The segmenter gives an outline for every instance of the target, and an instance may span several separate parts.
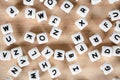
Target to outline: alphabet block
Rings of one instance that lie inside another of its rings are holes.
[[[13,32],[12,26],[9,22],[8,24],[4,24],[0,26],[1,28],[2,33],[5,35]]]
[[[28,74],[29,80],[40,80],[39,71],[40,70],[31,70],[33,71],[29,71]]]
[[[91,61],[94,62],[100,59],[101,58],[100,55],[99,51],[96,49],[90,52],[88,52],[88,55]]]
[[[25,11],[25,18],[34,19],[35,19],[36,9],[34,8],[26,8]]]
[[[109,38],[111,42],[116,43],[114,44],[119,44],[120,42],[120,33],[114,32]]]
[[[116,9],[117,10],[113,10],[108,13],[109,17],[110,17],[111,21],[115,21],[120,19],[120,11]]]
[[[120,32],[120,21],[116,21],[114,30],[117,32]]]
[[[40,53],[37,47],[33,47],[35,48],[30,49],[28,52],[29,55],[32,60],[34,60],[38,58],[38,56],[39,58],[41,54]]]
[[[65,55],[65,51],[63,50],[56,49],[54,55],[54,59],[56,60],[60,60],[60,61],[64,60]]]
[[[23,4],[26,5],[30,5],[30,6],[34,5],[34,0],[23,0]]]
[[[46,46],[41,52],[42,55],[47,59],[48,59],[53,55],[54,51],[48,46]]]
[[[48,60],[44,60],[40,62],[39,65],[39,66],[43,72],[48,71],[46,70],[50,69],[51,65],[49,61]]]
[[[101,0],[91,0],[91,4],[94,5],[98,4],[103,1]]]
[[[96,34],[90,37],[89,38],[89,39],[93,46],[96,46],[100,44],[101,42],[102,44],[102,39],[100,35],[98,34]]]
[[[66,0],[66,1],[63,2],[60,8],[65,12],[67,13],[71,13],[70,12],[74,6],[73,5],[71,2]]]
[[[108,0],[109,3],[112,4],[120,0]]]
[[[88,23],[85,19],[81,18],[82,19],[78,19],[75,23],[76,26],[81,30],[83,30],[86,26],[87,28]]]
[[[113,56],[120,56],[120,46],[113,46]]]
[[[110,64],[106,63],[104,63],[104,64],[100,66],[100,68],[103,72],[106,76],[107,75],[110,74],[113,70],[113,68]]]
[[[47,20],[47,16],[46,11],[42,10],[43,11],[38,11],[36,14],[36,18],[38,22],[42,22]]]
[[[113,52],[112,47],[108,46],[102,46],[102,51],[101,52],[102,56],[109,57],[113,56],[112,55],[112,50]]]
[[[44,3],[45,6],[50,9],[53,9],[57,3],[57,1],[55,0],[45,0]]]
[[[14,6],[10,6],[6,9],[6,13],[12,18],[13,18],[19,14],[19,10]]]
[[[10,51],[0,51],[0,60],[6,61],[10,61],[11,59],[11,55]]]
[[[44,2],[44,0],[39,0],[40,2]]]
[[[37,34],[37,38],[38,44],[43,44],[48,42],[48,38],[46,33],[39,33],[41,34]]]

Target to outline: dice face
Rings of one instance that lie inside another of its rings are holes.
[[[53,51],[49,46],[46,46],[41,52],[42,55],[47,59],[48,59],[52,56],[54,52]]]
[[[56,67],[53,67],[49,69],[48,72],[51,77],[52,78],[56,78],[61,75],[61,74],[60,70]]]
[[[98,4],[99,3],[103,1],[101,0],[91,0],[91,4],[94,5]]]
[[[40,2],[44,2],[44,0],[39,0]]]
[[[119,44],[120,42],[120,33],[114,32],[109,38],[111,42],[116,43],[114,44]]]
[[[106,46],[102,46],[102,51],[101,52],[102,56],[109,57],[113,56],[112,55],[113,50],[112,47]]]
[[[20,67],[24,67],[29,65],[29,61],[27,56],[22,56],[17,59],[18,63],[18,64]]]
[[[39,33],[41,34],[37,34],[37,38],[38,44],[43,44],[48,42],[48,38],[46,33]]]
[[[50,36],[56,39],[59,39],[62,33],[62,30],[55,27],[53,27],[50,32]]]
[[[88,52],[88,55],[91,61],[94,62],[100,59],[101,58],[100,55],[99,51],[97,49],[95,50],[94,50],[90,52]]]
[[[74,43],[74,44],[78,44],[84,41],[84,37],[83,37],[82,33],[78,32],[76,33],[71,36]]]
[[[120,46],[113,46],[113,56],[120,56]]]
[[[47,20],[47,16],[46,11],[42,10],[44,11],[38,11],[36,14],[36,18],[38,22],[42,22]]]
[[[40,80],[39,71],[40,70],[31,70],[33,71],[29,71],[28,74],[29,80]]]
[[[26,8],[25,11],[25,18],[35,19],[36,9],[34,8]]]
[[[109,3],[112,4],[120,0],[108,0]]]
[[[8,44],[8,46],[16,42],[16,41],[15,37],[11,34],[8,34],[4,36],[3,39],[5,42],[7,46]]]
[[[13,58],[16,59],[22,56],[23,56],[23,52],[21,48],[22,47],[18,47],[11,49],[11,53]]]
[[[87,51],[88,49],[87,45],[83,42],[81,43],[79,43],[79,44],[75,46],[75,48],[80,55],[81,55]]]
[[[57,1],[55,0],[45,0],[44,3],[45,6],[50,9],[53,9],[57,3]]]
[[[113,70],[113,68],[110,64],[106,63],[104,63],[104,64],[100,66],[100,68],[103,72],[106,76],[107,75],[110,74]]]
[[[98,34],[94,34],[96,35],[91,36],[89,39],[93,46],[96,46],[100,44],[101,42],[102,44],[102,39],[100,35]]]
[[[23,0],[23,4],[26,5],[30,5],[30,6],[34,5],[34,0]]]
[[[37,47],[36,47],[32,48],[32,49],[28,51],[28,53],[31,59],[34,60],[38,58],[38,56],[39,58],[41,54],[40,53]]]
[[[108,20],[107,19],[103,20],[99,25],[99,28],[105,32],[106,32],[112,27],[112,23]]]
[[[108,13],[108,14],[111,19],[111,21],[115,21],[120,19],[120,11],[118,10],[113,10]]]
[[[89,12],[89,8],[86,6],[84,5],[80,5],[82,6],[79,6],[76,12],[77,14],[84,18],[85,17],[86,17]]]
[[[71,13],[70,12],[74,6],[73,5],[71,2],[66,0],[66,1],[63,2],[60,8],[65,12],[67,13]]]
[[[6,24],[4,24],[0,26],[1,28],[2,33],[5,35],[13,32],[13,31],[12,27],[10,23]]]
[[[114,30],[117,32],[120,32],[120,21],[116,21]]]
[[[60,23],[61,19],[60,17],[52,15],[50,18],[49,22],[49,26],[50,25],[54,27],[58,27]]]
[[[32,32],[26,32],[24,38],[24,40],[30,43],[34,43],[36,34]]]
[[[81,30],[83,30],[86,26],[87,28],[88,23],[85,19],[81,18],[82,19],[78,19],[75,23],[76,26]]]
[[[19,14],[19,10],[14,6],[9,6],[6,10],[7,14],[12,18],[13,18]]]
[[[51,65],[49,61],[48,60],[44,60],[40,62],[39,65],[40,69],[44,72],[48,70],[49,68],[50,70]]]
[[[65,55],[68,62],[69,62],[73,61],[77,59],[77,57],[74,51],[70,50],[72,51],[67,51]]]
[[[60,60],[60,61],[64,60],[65,55],[65,51],[64,50],[60,50],[56,49],[54,55],[54,59],[56,60]]]
[[[71,64],[73,65],[69,65],[69,68],[73,76],[74,75],[78,74],[82,71],[79,65],[77,64]]]
[[[9,72],[11,76],[16,77],[20,74],[22,70],[19,66],[15,65],[11,66],[13,67],[10,67],[9,71],[7,72]]]
[[[10,51],[0,51],[0,60],[6,61],[10,61],[11,59],[11,55]]]

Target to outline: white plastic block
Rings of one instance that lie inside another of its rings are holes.
[[[81,30],[83,30],[86,26],[87,28],[88,23],[85,19],[82,18],[78,19],[76,22],[75,20],[75,25]]]
[[[91,4],[94,5],[98,4],[103,1],[101,0],[91,0]]]
[[[40,53],[37,47],[33,47],[35,48],[30,49],[28,52],[29,55],[32,60],[34,60],[38,58],[38,56],[39,58],[41,54]]]
[[[39,0],[40,2],[44,2],[46,0]]]
[[[56,39],[59,39],[62,33],[62,30],[58,28],[54,27],[53,27],[50,32],[50,36]]]
[[[77,59],[77,57],[74,51],[70,50],[72,51],[67,51],[65,55],[68,62],[69,62],[73,61]]]
[[[34,0],[23,0],[23,4],[26,5],[30,5],[30,6],[34,5]]]
[[[83,42],[81,43],[79,43],[79,44],[75,46],[75,48],[80,55],[81,55],[87,51],[88,49],[87,45]]]
[[[38,22],[42,22],[47,20],[47,16],[46,11],[42,10],[43,11],[38,11],[36,14],[36,18]]]
[[[108,13],[109,16],[112,22],[113,21],[120,20],[120,11],[116,9],[117,10],[113,10]]]
[[[57,1],[55,0],[45,0],[44,3],[45,6],[50,9],[53,9],[57,3]]]
[[[116,43],[114,44],[119,44],[120,42],[120,33],[114,32],[109,38],[111,42]]]
[[[48,60],[44,60],[40,62],[39,65],[40,69],[44,72],[48,70],[49,68],[50,70],[51,65],[49,61]]]
[[[78,32],[74,34],[71,36],[71,37],[74,43],[74,44],[78,44],[84,41],[84,37],[83,37],[82,33]]]
[[[63,50],[56,49],[54,55],[54,59],[56,60],[60,60],[60,61],[64,60],[65,56],[65,51]]]
[[[113,46],[113,56],[120,56],[120,46]]]
[[[53,67],[49,69],[48,72],[51,77],[52,78],[56,78],[61,75],[61,74],[60,70],[56,67]]]
[[[22,56],[17,59],[18,63],[19,66],[22,67],[28,66],[30,64],[27,56]]]
[[[100,68],[103,72],[106,76],[107,75],[110,74],[113,70],[113,68],[110,64],[106,63],[104,63],[104,64],[100,66]]]
[[[74,75],[79,74],[82,70],[81,69],[79,65],[80,64],[75,64],[77,63],[70,65],[69,64],[69,68],[73,76]]]
[[[16,47],[12,49],[11,48],[11,53],[13,58],[16,59],[22,56],[23,56],[23,52],[21,48],[22,47]]]
[[[48,37],[46,33],[39,33],[41,34],[37,34],[37,38],[38,44],[43,44],[48,42]]]
[[[61,19],[60,17],[53,15],[52,15],[49,20],[49,25],[50,25],[54,27],[58,27],[60,23]]]
[[[9,72],[11,76],[16,77],[20,74],[22,70],[19,66],[15,65],[11,66],[13,67],[10,67],[9,71],[7,72]]]
[[[113,51],[112,47],[108,46],[102,46],[102,48],[101,55],[107,57],[111,57],[113,52]]]
[[[105,32],[108,32],[106,31],[110,30],[111,26],[112,28],[112,23],[108,20],[107,19],[103,20],[99,25],[99,28]]]
[[[9,6],[6,10],[7,14],[12,18],[13,18],[19,14],[19,10],[14,6]]]
[[[33,71],[29,71],[28,74],[29,80],[40,80],[39,71],[40,70],[31,70]]]
[[[11,59],[11,55],[10,51],[6,50],[8,51],[0,51],[0,60],[6,61],[10,61]]]
[[[102,39],[100,35],[99,34],[95,34],[90,37],[89,38],[89,39],[93,46],[96,46],[100,44],[101,42],[102,44]]]
[[[35,19],[36,9],[34,8],[26,8],[25,11],[25,18],[34,19]]]
[[[24,40],[30,43],[34,43],[36,34],[32,32],[26,32],[24,36]]]
[[[108,0],[109,3],[112,4],[120,0]]]
[[[4,24],[0,26],[1,28],[2,33],[5,35],[13,32],[12,26],[9,22],[8,24]]]
[[[7,46],[8,44],[8,46],[16,42],[16,41],[15,37],[11,34],[8,34],[4,36],[3,39],[5,42]]]
[[[70,12],[74,6],[73,5],[70,1],[67,0],[63,2],[60,8],[65,12],[67,13],[71,13]]]
[[[76,13],[82,17],[84,17],[82,18],[86,17],[89,12],[89,8],[88,7],[84,5],[80,5],[77,10]]]
[[[47,59],[48,59],[53,55],[54,51],[48,46],[46,46],[41,52],[42,55]]]
[[[116,21],[114,30],[117,32],[120,32],[120,21]]]
[[[94,62],[100,60],[101,57],[99,51],[96,49],[90,52],[88,52],[88,55],[91,61]]]

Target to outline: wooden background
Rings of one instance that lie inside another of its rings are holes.
[[[100,22],[104,19],[109,19],[108,17],[108,13],[110,10],[119,9],[120,11],[120,1],[114,4],[109,4],[107,0],[103,0],[100,4],[93,6],[90,4],[90,0],[80,0],[77,2],[73,1],[75,0],[70,0],[74,5],[74,7],[71,12],[67,14],[60,9],[60,5],[62,4],[64,0],[56,0],[59,2],[58,3],[53,10],[50,10],[37,0],[35,0],[35,2],[34,6],[31,6],[37,10],[38,11],[42,10],[46,10],[48,18],[48,20],[44,22],[40,23],[37,22],[36,19],[26,19],[24,15],[24,9],[30,6],[24,6],[22,0],[9,0],[9,2],[5,2],[4,0],[0,0],[0,25],[7,23],[11,23],[14,31],[13,34],[15,37],[17,41],[16,43],[11,45],[12,46],[6,46],[6,45],[2,39],[4,35],[3,35],[0,30],[0,50],[9,50],[15,47],[19,46],[23,49],[24,55],[28,55],[27,51],[34,47],[37,47],[40,51],[40,53],[45,46],[50,46],[53,50],[58,49],[62,49],[66,51],[73,49],[74,51],[74,45],[71,39],[71,35],[75,33],[76,32],[80,32],[84,35],[85,41],[85,42],[89,48],[88,52],[86,52],[82,55],[79,55],[76,51],[78,59],[77,60],[69,63],[66,60],[62,61],[57,61],[52,58],[54,57],[51,57],[49,61],[51,62],[52,66],[57,66],[63,74],[56,79],[57,80],[110,80],[114,77],[120,77],[120,57],[112,57],[108,58],[106,57],[102,57],[99,61],[92,63],[89,58],[87,53],[92,50],[97,49],[101,50],[101,46],[106,45],[111,46],[116,45],[109,41],[109,37],[114,31],[114,26],[106,33],[100,30],[98,26]],[[28,80],[28,71],[34,70],[37,69],[41,72],[40,73],[41,80],[52,80],[49,75],[47,71],[43,73],[38,66],[39,62],[44,59],[42,56],[39,59],[32,61],[29,57],[30,65],[21,69],[23,70],[21,73],[17,78],[13,78],[13,80]],[[80,18],[76,13],[77,8],[81,5],[85,5],[89,7],[90,11],[86,18],[85,18],[88,22],[89,25],[83,30],[81,32],[74,24],[76,20]],[[62,18],[59,28],[63,30],[63,32],[60,38],[60,39],[57,40],[49,36],[50,31],[52,27],[48,25],[48,21],[51,15],[56,15]],[[49,38],[49,42],[45,44],[41,45],[38,45],[37,41],[35,39],[35,43],[33,44],[28,43],[23,40],[24,35],[27,31],[31,31],[37,34],[39,33],[46,32]],[[8,72],[8,70],[12,65],[17,64],[17,62],[14,58],[10,61],[0,61],[0,80],[4,80],[8,77],[10,76]],[[96,33],[100,34],[103,40],[103,43],[95,47],[93,47],[88,39],[91,36]],[[13,5],[17,7],[20,11],[20,13],[14,18],[13,19],[8,16],[5,11],[7,7]],[[106,76],[103,73],[99,68],[101,65],[105,63],[106,62],[110,63],[113,66],[114,70],[112,73]],[[69,65],[75,63],[79,63],[82,69],[82,72],[77,75],[73,76],[70,71],[68,67]],[[112,21],[113,25],[116,23]]]

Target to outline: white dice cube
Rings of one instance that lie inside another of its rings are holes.
[[[40,80],[39,71],[40,70],[31,70],[33,71],[29,71],[28,74],[29,80]]]
[[[106,76],[107,75],[110,74],[113,70],[113,68],[110,64],[106,63],[104,63],[104,64],[100,66],[100,68],[103,72]]]
[[[25,11],[25,18],[34,19],[35,19],[36,9],[34,8],[26,8]]]
[[[93,46],[96,46],[100,44],[101,42],[102,44],[102,39],[100,35],[99,34],[95,34],[90,37],[89,38],[89,39]]]
[[[89,12],[89,8],[88,7],[84,5],[80,5],[77,10],[76,13],[82,17],[84,17],[82,18],[86,17]]]
[[[58,28],[54,27],[53,27],[50,32],[50,36],[56,39],[59,39],[62,33],[62,30]]]
[[[90,52],[88,52],[88,55],[91,61],[94,62],[100,60],[101,57],[99,51],[96,49]]]
[[[120,46],[113,46],[113,56],[120,56]]]
[[[45,6],[50,9],[53,9],[57,3],[57,1],[55,0],[45,0],[44,3]]]
[[[34,60],[38,58],[38,56],[39,58],[41,54],[40,53],[37,47],[35,47],[31,49],[28,51],[28,54],[32,60]]]
[[[51,77],[52,78],[56,78],[61,75],[61,74],[60,70],[56,67],[53,67],[49,69],[48,72]]]
[[[110,30],[111,26],[112,28],[112,23],[108,20],[107,19],[103,20],[99,25],[99,28],[105,32],[108,32],[106,31]]]
[[[37,34],[37,38],[38,44],[43,44],[48,42],[48,37],[46,33],[39,33],[41,34]]]
[[[44,2],[44,0],[39,0],[40,2]]]
[[[85,19],[81,18],[79,19],[75,22],[75,25],[81,30],[83,30],[86,26],[87,28],[88,23]]]
[[[10,61],[11,59],[11,55],[10,51],[0,51],[0,60],[6,61]]]
[[[23,0],[23,4],[26,5],[30,5],[30,6],[34,5],[34,0]]]
[[[83,42],[81,43],[79,43],[79,44],[75,46],[75,48],[80,55],[81,55],[87,51],[88,49],[87,45]]]
[[[74,6],[73,5],[70,1],[67,0],[63,2],[60,8],[65,12],[67,13],[71,13],[70,12]]]
[[[46,11],[42,10],[43,11],[38,11],[36,14],[36,18],[38,22],[42,22],[47,20],[47,16]]]
[[[99,3],[103,1],[101,0],[91,0],[91,4],[94,5],[98,4]]]
[[[101,55],[107,57],[111,57],[113,52],[113,51],[112,47],[108,46],[102,46],[102,48]]]
[[[65,55],[65,51],[63,50],[56,49],[54,55],[54,59],[56,60],[60,60],[60,61],[64,60]]]
[[[19,14],[19,10],[14,6],[9,6],[6,10],[7,14],[12,18],[13,18]]]
[[[109,16],[112,22],[113,21],[120,20],[120,11],[116,9],[117,10],[113,10],[108,13]]]
[[[108,0],[109,3],[112,4],[120,0]]]
[[[81,69],[79,65],[80,64],[75,64],[77,63],[70,65],[69,64],[69,68],[73,76],[74,75],[79,74],[82,70]]]
[[[114,30],[117,32],[120,32],[120,21],[116,21]]]
[[[120,42],[120,33],[114,32],[109,38],[111,42],[116,43],[114,44],[119,44]]]

